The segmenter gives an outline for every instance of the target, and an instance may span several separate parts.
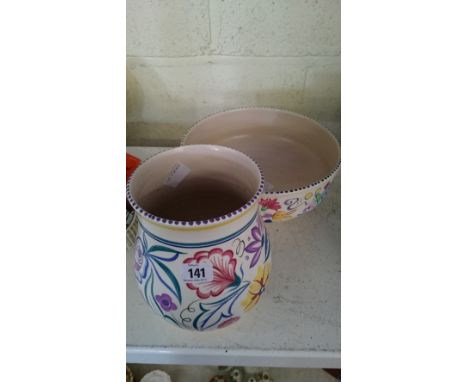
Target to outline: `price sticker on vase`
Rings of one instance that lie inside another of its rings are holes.
[[[181,183],[190,172],[191,171],[189,167],[181,163],[177,163],[171,170],[164,182],[165,185],[175,188],[176,187]]]
[[[200,283],[209,282],[213,280],[213,267],[211,263],[203,263],[199,264],[181,264],[181,270],[182,278],[185,283],[190,283],[195,284]]]

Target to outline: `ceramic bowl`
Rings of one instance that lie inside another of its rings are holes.
[[[188,145],[204,143],[230,147],[245,153],[259,164],[265,176],[265,191],[259,202],[262,216],[265,222],[276,222],[289,220],[314,209],[325,197],[340,166],[340,150],[339,143],[330,131],[308,117],[293,112],[269,108],[257,108],[253,107],[229,110],[209,116],[195,124],[182,140],[181,145]]]

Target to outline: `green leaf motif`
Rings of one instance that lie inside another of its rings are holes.
[[[153,276],[152,272],[150,272],[150,276],[147,279],[143,288],[143,296],[148,304],[152,307],[152,303],[151,302],[153,298],[152,296],[153,284]]]
[[[157,245],[153,245],[155,246],[151,246],[148,250],[148,252],[168,252],[176,254],[180,254],[182,253],[178,251],[168,247]]]
[[[182,299],[181,291],[179,283],[174,275],[170,269],[162,262],[156,259],[153,259],[164,272],[170,280],[173,285],[174,289],[170,288],[168,288],[177,298],[179,302],[179,304],[181,303]],[[170,287],[162,280],[161,281],[167,286],[165,287]]]
[[[162,261],[167,262],[171,262],[176,260],[179,256],[179,255],[183,254],[182,252],[172,249],[173,248],[158,245],[154,245],[149,248],[147,252],[151,258]],[[165,257],[165,253],[167,257]]]

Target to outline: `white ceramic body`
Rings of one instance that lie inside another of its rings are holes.
[[[231,155],[235,159],[256,167],[258,171],[258,188],[256,193],[242,208],[226,215],[212,219],[197,222],[173,221],[156,217],[141,208],[135,195],[138,191],[131,186],[138,187],[139,168],[134,174],[127,185],[127,197],[137,213],[138,221],[138,231],[136,240],[134,269],[138,287],[149,306],[166,320],[181,328],[200,331],[222,328],[236,322],[255,305],[264,291],[271,269],[271,257],[268,236],[259,213],[258,201],[263,191],[263,180],[260,171],[253,161],[243,154],[228,148],[206,145],[197,145],[170,150],[159,154],[144,162],[141,166],[157,165],[159,158],[169,152],[177,153],[186,150],[197,150],[199,156],[215,148],[222,153]],[[213,267],[214,277],[212,281],[198,284],[183,282],[183,268],[186,263],[193,264],[209,263]]]
[[[265,175],[266,190],[260,201],[261,214],[265,222],[274,222],[287,221],[312,210],[323,201],[340,166],[340,153],[339,144],[331,132],[310,118],[290,111],[260,107],[246,107],[237,109],[228,110],[208,116],[194,125],[183,138],[181,144],[186,145],[205,143],[217,144],[233,148],[245,153],[254,159],[261,167]],[[300,152],[305,155],[295,155]]]

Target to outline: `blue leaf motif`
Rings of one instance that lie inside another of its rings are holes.
[[[171,316],[167,315],[159,306],[155,298],[156,293],[154,289],[154,277],[151,271],[150,275],[146,281],[144,286],[141,291],[143,296],[146,301],[153,309],[157,309],[164,318],[168,319],[178,326],[179,326],[180,328],[181,324]]]
[[[159,245],[152,245],[147,251],[148,253],[152,253],[156,252],[159,254],[151,255],[159,260],[161,260],[167,262],[171,262],[177,259],[179,255],[183,254],[182,252],[175,250],[171,248]],[[169,253],[173,254],[173,256],[168,258],[160,256],[163,254],[167,254]]]
[[[153,273],[150,271],[149,277],[146,279],[145,283],[141,289],[140,290],[146,302],[151,306],[153,306],[152,302],[153,298],[152,293],[153,295],[153,287],[154,283],[153,278]]]
[[[265,235],[264,248],[264,255],[265,253],[264,263],[266,263],[270,256],[270,252],[271,250],[270,245],[269,238],[266,232],[263,234]]]
[[[202,311],[195,319],[193,323],[193,327],[198,330],[202,330],[211,328],[215,326],[225,318],[229,318],[233,316],[232,309],[235,302],[242,294],[248,286],[249,282],[244,282],[239,288],[235,290],[227,296],[217,301],[209,303],[200,303],[199,306]]]
[[[152,255],[150,260],[152,267],[156,275],[159,280],[178,300],[180,305],[182,299],[181,291],[179,283],[176,278],[172,272],[164,263]]]

